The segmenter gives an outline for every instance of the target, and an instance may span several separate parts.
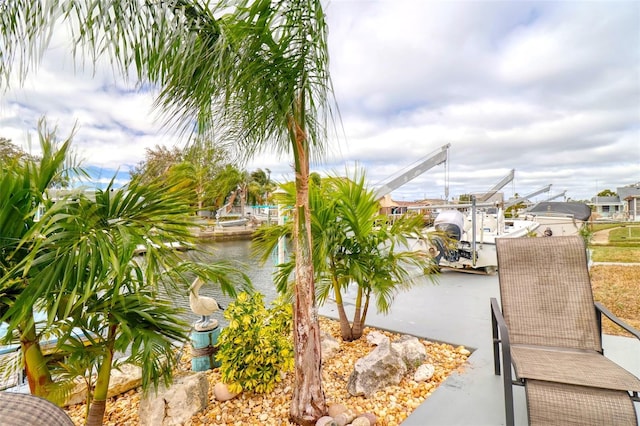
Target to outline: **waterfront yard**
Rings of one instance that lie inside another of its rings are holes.
[[[403,381],[400,386],[378,392],[373,399],[347,397],[345,390],[346,377],[356,359],[372,349],[364,340],[344,345],[336,358],[323,369],[323,379],[329,401],[344,403],[359,410],[370,410],[377,414],[382,425],[398,425],[423,401],[430,395],[451,371],[462,369],[464,377],[466,364],[460,347],[425,343],[432,359],[438,361],[439,369],[435,381],[420,387],[410,381]],[[605,240],[604,245],[593,246],[593,255],[598,257],[600,262],[621,262],[628,263],[639,262],[639,265],[594,265],[591,270],[595,299],[603,303],[626,322],[640,329],[640,256],[618,257],[621,252],[628,253],[640,249],[640,245],[636,247],[621,247],[610,244]],[[287,418],[292,383],[290,373],[274,393],[265,396],[243,395],[227,403],[217,403],[212,398],[208,408],[192,418],[191,425],[213,424],[222,425],[251,425],[266,424],[289,425]],[[138,389],[109,400],[104,425],[139,424],[137,410],[140,393]],[[83,406],[76,406],[68,409],[77,425],[82,423]],[[604,321],[605,334],[622,334],[612,323]],[[336,336],[335,323],[323,320],[324,330]],[[212,370],[207,373],[212,387],[219,379],[219,372]],[[498,278],[472,276],[468,278],[480,284],[484,280],[493,280]],[[465,282],[464,289],[468,289],[464,274],[457,275],[449,274],[458,282]],[[470,344],[473,340],[460,339],[456,337],[454,341]],[[189,367],[187,359],[180,370],[187,371]],[[443,277],[444,282],[453,282],[453,278],[447,280]],[[455,307],[449,300],[447,306]],[[439,285],[426,288],[438,289]],[[481,301],[484,307],[485,297]],[[479,317],[474,313],[473,318]]]

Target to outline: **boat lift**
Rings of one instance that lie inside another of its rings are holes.
[[[398,176],[390,178],[388,182],[378,187],[374,192],[376,199],[380,199],[434,167],[447,161],[448,157],[448,150],[452,144],[444,144],[436,154],[428,156],[417,161],[415,166],[412,167],[408,170],[400,173]]]
[[[556,194],[548,198],[546,201],[550,201],[558,198],[563,197],[566,195],[567,191],[568,190],[564,190],[563,192]]]
[[[505,209],[512,206],[524,201],[528,200],[529,198],[540,194],[545,192],[549,192],[552,185],[550,183],[549,185],[525,195],[520,197],[514,198],[516,199],[506,201],[504,204]]]
[[[511,169],[510,173],[487,192],[481,196],[476,198],[477,202],[482,203],[487,201],[501,189],[509,183],[513,181],[515,174],[515,169]]]

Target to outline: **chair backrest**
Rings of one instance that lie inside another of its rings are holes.
[[[502,310],[508,329],[511,343],[573,348],[602,351],[601,343],[588,268],[585,245],[581,236],[559,236],[555,237],[521,238],[497,238],[498,269]]]

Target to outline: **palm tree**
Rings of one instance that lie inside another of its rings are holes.
[[[91,360],[86,375],[97,370],[97,377],[90,401],[87,425],[102,425],[111,371],[115,362],[113,353],[130,351],[126,362],[141,366],[143,373],[142,387],[146,390],[163,380],[169,383],[175,364],[174,343],[187,340],[188,325],[177,319],[179,312],[162,293],[170,296],[177,291],[186,294],[187,272],[193,271],[219,283],[225,293],[235,295],[233,283],[236,276],[248,282],[247,278],[225,264],[202,265],[184,261],[167,243],[190,241],[188,191],[172,191],[164,185],[141,185],[133,183],[122,189],[114,189],[111,184],[104,190],[95,191],[95,201],[79,195],[74,200],[56,204],[42,217],[41,240],[33,254],[33,263],[47,264],[32,279],[40,285],[30,295],[16,301],[17,306],[27,304],[34,298],[44,300],[51,318],[66,325],[67,334],[60,339],[65,347],[85,349],[68,332],[73,329],[82,330],[82,336],[91,341],[91,350],[84,353]],[[147,246],[144,261],[139,260],[134,253],[141,244]]]
[[[372,296],[379,312],[387,313],[398,291],[406,289],[415,284],[415,279],[425,273],[433,279],[434,265],[431,258],[423,252],[408,249],[409,238],[418,238],[423,225],[421,217],[413,214],[401,217],[389,224],[385,216],[379,214],[380,206],[373,191],[366,189],[364,173],[356,173],[353,179],[339,177],[325,178],[318,184],[310,184],[311,219],[313,238],[313,255],[319,300],[324,301],[333,293],[337,307],[343,340],[349,341],[361,338]],[[255,244],[265,261],[283,236],[291,235],[293,229],[289,224],[259,229]],[[343,294],[352,282],[358,286],[352,323],[348,320],[343,301]],[[280,265],[275,278],[279,291],[286,292],[293,268],[291,261]],[[282,186],[284,193],[281,203],[291,206],[295,198],[294,186],[289,183]]]
[[[246,171],[242,170],[231,164],[227,164],[214,178],[211,186],[215,188],[215,196],[216,200],[215,205],[219,209],[228,205],[230,209],[236,201],[241,201],[244,192],[243,189],[247,180],[247,175]],[[220,214],[223,216],[228,212],[225,211]]]
[[[61,174],[69,151],[70,138],[58,147],[53,142],[56,136],[41,123],[40,130],[43,155],[39,161],[28,158],[0,170],[0,254],[0,320],[9,323],[7,340],[19,339],[31,392],[58,402],[63,401],[66,385],[59,379],[81,373],[90,378],[94,371],[98,372],[93,392],[89,389],[87,424],[102,424],[111,369],[115,365],[114,352],[128,350],[130,354],[126,361],[143,367],[143,389],[158,384],[160,379],[169,380],[174,365],[173,342],[185,340],[188,326],[176,319],[178,310],[158,296],[178,291],[187,294],[186,286],[179,286],[195,273],[208,280],[219,283],[224,293],[235,295],[234,282],[244,282],[248,288],[248,278],[223,262],[210,265],[184,261],[164,243],[190,240],[188,216],[191,212],[186,196],[189,191],[168,189],[165,184],[149,185],[134,182],[124,189],[117,189],[110,185],[90,198],[80,191],[54,202],[47,195],[47,185]],[[39,343],[44,334],[57,336],[57,349],[69,355],[69,361],[61,365],[67,374],[63,375],[44,356]],[[133,255],[141,243],[148,249],[142,262]],[[33,315],[36,309],[46,315],[46,319],[37,326]],[[42,208],[45,212],[36,222],[35,213]],[[85,347],[86,340],[91,343],[90,348]]]
[[[191,237],[188,229],[191,210],[187,201],[188,191],[173,191],[162,184],[151,186],[134,183],[123,189],[114,189],[111,184],[104,190],[95,191],[95,201],[79,193],[48,208],[35,229],[38,236],[30,252],[9,276],[29,276],[29,282],[25,290],[17,296],[2,318],[8,320],[10,330],[28,320],[36,306],[48,315],[45,329],[55,329],[58,335],[58,344],[77,361],[63,364],[64,370],[78,372],[78,362],[86,369],[85,376],[97,371],[95,386],[89,393],[87,424],[94,425],[102,424],[111,371],[115,363],[114,353],[128,350],[130,354],[126,362],[141,366],[143,370],[143,389],[147,390],[161,380],[169,383],[175,363],[173,343],[187,340],[188,325],[177,319],[178,310],[161,294],[172,295],[178,290],[186,295],[189,270],[219,283],[225,293],[233,295],[235,276],[248,283],[248,278],[224,264],[203,265],[184,261],[166,243],[189,241]],[[135,253],[140,244],[147,246],[144,261],[137,259]],[[79,330],[82,337],[92,344],[88,351],[71,330]],[[39,360],[41,369],[51,376],[43,360]],[[85,358],[80,363],[78,353]]]
[[[312,424],[327,411],[322,388],[319,326],[315,313],[316,307],[308,192],[309,168],[312,155],[321,155],[326,142],[326,122],[330,115],[327,35],[325,18],[320,0],[257,0],[220,1],[220,19],[207,4],[192,0],[176,0],[164,2],[132,2],[128,0],[85,0],[51,1],[16,0],[3,5],[0,26],[3,36],[0,40],[0,76],[7,79],[11,71],[24,73],[35,64],[49,40],[50,31],[57,24],[67,21],[75,39],[74,47],[87,53],[92,59],[107,53],[125,76],[133,67],[139,80],[161,86],[157,104],[164,114],[167,125],[189,132],[193,129],[216,129],[221,138],[238,144],[245,155],[252,155],[267,148],[292,155],[296,190],[294,239],[296,268],[295,305],[294,310],[295,385],[290,414],[291,421],[301,424]]]
[[[267,194],[272,190],[272,186],[270,182],[270,178],[267,173],[261,169],[257,169],[250,174],[250,179],[247,186],[247,202],[254,204],[261,205],[267,203]]]
[[[218,190],[216,183],[216,176],[222,171],[228,160],[228,154],[224,148],[216,145],[212,140],[201,137],[199,137],[185,149],[182,162],[174,166],[171,171],[172,178],[177,180],[181,186],[185,186],[192,189],[196,198],[197,210],[210,210],[215,204],[215,200]]]
[[[31,236],[37,233],[37,215],[38,209],[51,203],[47,194],[49,187],[64,174],[73,170],[78,173],[83,172],[75,167],[65,169],[72,140],[68,139],[60,143],[56,142],[55,130],[48,130],[45,121],[41,120],[38,124],[38,130],[42,154],[41,158],[26,156],[6,164],[0,170],[0,320],[5,321],[10,318],[13,326],[8,330],[16,330],[21,347],[27,379],[31,393],[40,396],[46,396],[53,384],[50,373],[45,367],[45,358],[39,344],[39,333],[36,328],[33,311],[30,306],[20,306],[16,304],[18,298],[27,293],[27,288],[31,288],[29,275],[17,274],[16,270],[34,250],[34,242]],[[17,308],[21,308],[21,315],[11,315]]]

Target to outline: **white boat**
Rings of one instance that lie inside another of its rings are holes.
[[[218,222],[218,225],[224,227],[242,226],[246,225],[249,221],[249,219],[247,218],[241,218],[239,219],[230,220],[222,221]]]
[[[498,265],[495,244],[496,238],[512,238],[530,235],[539,227],[538,223],[530,220],[510,219],[505,219],[500,208],[494,213],[472,209],[467,215],[458,210],[445,210],[440,212],[434,222],[434,227],[429,229],[425,238],[417,242],[417,247],[428,252],[440,267],[473,272],[482,271],[493,275],[497,270]]]
[[[537,204],[523,213],[522,219],[534,221],[540,224],[536,232],[538,236],[561,236],[578,235],[590,217],[591,213],[591,209],[587,204],[580,202],[555,202],[545,201]]]
[[[187,251],[193,249],[193,244],[190,243],[174,241],[175,242],[167,242],[163,243],[164,247],[169,248],[176,251]],[[149,245],[156,249],[160,247],[160,246],[150,241],[148,244],[138,244],[134,251],[134,255],[141,255],[146,253]]]

